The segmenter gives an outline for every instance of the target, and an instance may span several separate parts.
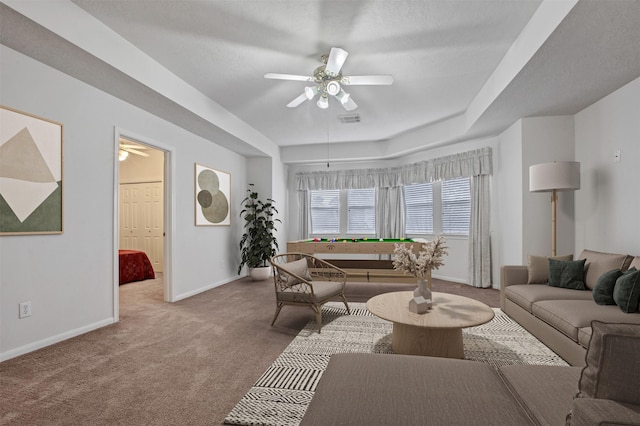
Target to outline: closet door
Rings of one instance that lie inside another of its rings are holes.
[[[163,247],[164,243],[163,226],[163,186],[161,182],[120,184],[120,205],[119,209],[120,221],[120,233],[119,237],[120,249],[140,250],[145,252],[149,258],[156,272],[163,272]]]

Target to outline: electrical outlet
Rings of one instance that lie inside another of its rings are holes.
[[[30,317],[32,314],[32,308],[31,301],[27,301],[19,304],[19,318],[23,318]]]
[[[620,150],[616,150],[615,152],[614,150],[614,162],[617,163],[621,162],[621,152]]]

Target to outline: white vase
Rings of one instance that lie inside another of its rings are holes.
[[[410,300],[409,305],[409,310],[414,313],[421,314],[425,313],[432,308],[433,302],[432,303],[431,280],[431,275],[429,272],[428,276],[423,279],[418,279],[418,285],[414,292],[414,297]]]
[[[270,277],[271,273],[271,269],[270,265],[265,267],[261,267],[249,268],[249,274],[253,281],[261,281],[266,280]]]

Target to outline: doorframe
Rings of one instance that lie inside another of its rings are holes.
[[[119,207],[120,163],[118,156],[120,139],[125,138],[164,152],[163,215],[164,213],[163,224],[164,240],[163,245],[164,269],[163,273],[164,289],[164,302],[175,302],[173,283],[173,237],[175,230],[175,191],[172,177],[177,176],[175,169],[175,148],[164,143],[156,141],[136,133],[116,126],[114,130],[114,153],[113,214],[113,269],[113,316],[114,322],[119,322],[119,259],[118,255],[119,241]]]

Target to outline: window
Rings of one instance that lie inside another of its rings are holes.
[[[310,191],[311,227],[311,235],[315,236],[376,235],[376,189],[335,190],[316,190]]]
[[[460,235],[468,235],[469,229],[471,207],[470,196],[470,178],[459,178],[450,180],[404,186],[405,204],[405,231],[408,236],[433,235],[437,234]]]
[[[312,231],[313,234],[339,234],[340,230],[340,190],[328,190],[326,191],[311,191],[311,202],[310,200]]]
[[[470,189],[470,178],[459,178],[457,179],[442,181],[442,232],[446,234],[453,234],[468,235],[469,229],[471,208]]]
[[[375,196],[376,194],[375,189],[358,189],[347,191],[348,207],[348,221],[347,234],[375,235],[376,231],[376,214],[375,210],[376,204]]]
[[[420,235],[429,234],[433,234],[433,188],[431,183],[424,183],[404,186],[404,192],[406,208],[406,229],[406,233],[411,235],[415,234]]]

